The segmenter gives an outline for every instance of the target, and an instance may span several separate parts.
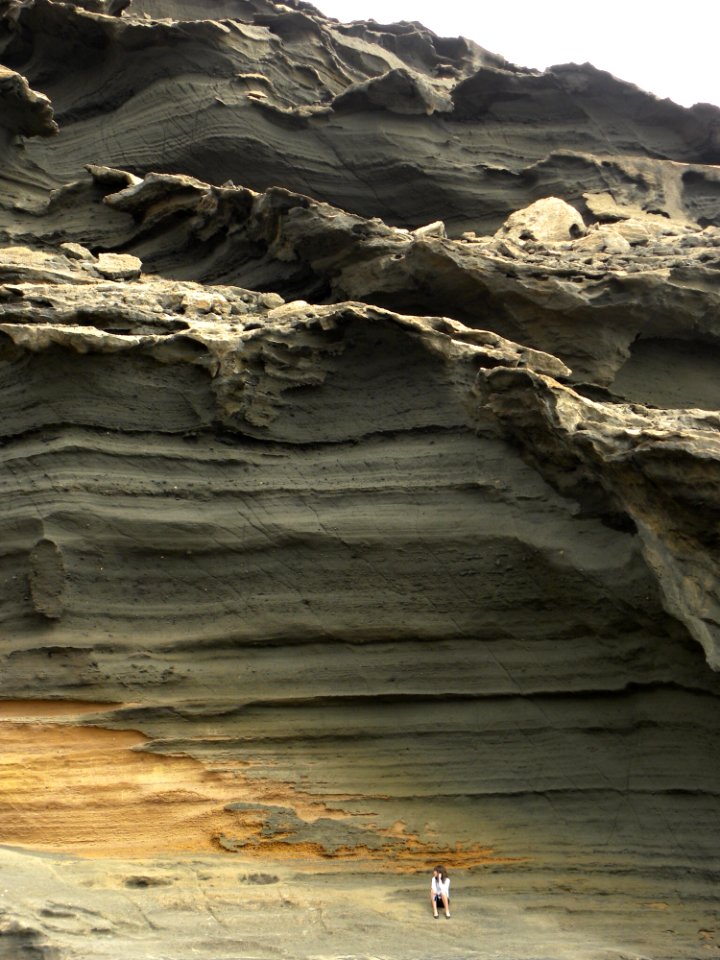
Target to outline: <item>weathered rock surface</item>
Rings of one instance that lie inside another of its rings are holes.
[[[279,184],[366,216],[380,216],[397,226],[418,226],[442,218],[455,229],[496,230],[509,213],[547,195],[559,196],[586,211],[583,195],[611,192],[616,200],[675,217],[689,215],[717,225],[717,164],[720,159],[720,113],[706,104],[688,110],[657,99],[586,64],[557,66],[542,74],[517,68],[467,40],[439,38],[418,25],[338,24],[298,0],[285,4],[236,0],[213,5],[211,21],[205,8],[189,2],[135,1],[122,16],[100,16],[89,9],[42,0],[25,3],[3,0],[2,61],[50,98],[60,130],[59,136],[25,143],[22,152],[6,157],[9,178],[19,178],[23,203],[77,178],[88,161],[135,171],[183,172],[218,185],[229,179],[260,191]]]
[[[336,23],[302,1],[224,0],[208,8],[190,0],[93,0],[81,4],[0,2],[0,570],[0,842],[0,956],[41,958],[458,957],[696,960],[718,950],[720,612],[718,553],[720,386],[720,112],[706,104],[684,111],[586,65],[528,72],[465,40],[440,39],[418,24]],[[453,868],[457,895],[452,931],[425,931],[427,868],[441,860]]]

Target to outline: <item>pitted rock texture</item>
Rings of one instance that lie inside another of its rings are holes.
[[[3,887],[0,948],[35,957],[408,957],[644,957],[691,960],[711,954],[716,936],[720,624],[717,538],[719,466],[720,112],[707,104],[684,111],[585,64],[526,71],[466,40],[438,38],[419,24],[337,23],[303,1],[229,0],[208,7],[190,0],[103,0],[74,4],[0,2],[0,580],[0,731],[5,772],[0,787]],[[458,939],[427,945],[426,869],[446,861],[456,879]],[[252,904],[253,924],[241,922],[236,899]],[[385,876],[375,900],[373,870]]]

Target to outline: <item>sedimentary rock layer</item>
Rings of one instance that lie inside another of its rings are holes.
[[[593,205],[583,195],[611,192],[617,200],[673,217],[682,212],[716,224],[720,122],[717,109],[703,104],[688,110],[657,99],[590,66],[560,65],[542,74],[517,68],[467,40],[438,38],[415,22],[396,25],[339,24],[296,2],[284,5],[235,2],[212,6],[212,20],[190,3],[133,3],[123,16],[102,16],[81,7],[41,0],[20,4],[4,0],[2,61],[50,99],[61,131],[55,138],[25,143],[23,152],[7,156],[8,179],[18,181],[17,196],[36,198],[48,189],[79,178],[84,162],[107,164],[142,174],[150,171],[183,172],[220,185],[228,179],[260,191],[279,184],[366,216],[380,216],[397,226],[418,226],[442,217],[456,229],[496,229],[510,212],[546,195],[560,195],[590,214]]]
[[[331,853],[420,843],[419,852],[449,831],[472,854],[489,808],[463,809],[474,798],[554,796],[580,830],[589,793],[595,805],[626,793],[636,806],[684,791],[714,796],[713,732],[701,706],[717,695],[718,681],[703,664],[694,635],[716,663],[711,587],[716,575],[701,527],[704,495],[686,481],[688,468],[711,472],[716,416],[698,411],[678,416],[585,399],[556,380],[570,373],[559,360],[447,319],[410,317],[356,303],[315,306],[242,290],[166,280],[106,281],[93,258],[34,257],[16,248],[5,255],[15,282],[5,285],[1,314],[5,403],[4,622],[13,639],[4,654],[4,692],[18,698],[84,697],[116,704],[91,721],[152,737],[141,749],[223,763],[251,763],[252,778],[276,781],[285,804],[227,800],[239,826],[211,827],[204,840],[229,850],[275,838]],[[286,811],[296,790],[330,803],[358,803],[354,826],[330,817],[313,826]],[[464,807],[439,822],[432,812],[438,786],[421,772],[441,762],[443,796]],[[260,839],[249,841],[243,822],[258,815],[264,809]],[[629,735],[644,758],[629,771],[624,748]],[[526,838],[502,841],[505,856],[522,856]],[[47,271],[47,283],[20,281],[29,268]],[[382,834],[402,820],[401,838]],[[369,806],[381,833],[367,829]],[[547,753],[537,769],[538,736]],[[663,497],[653,492],[662,471]],[[677,514],[686,519],[678,541]]]
[[[279,859],[411,872],[443,858],[472,879],[492,870],[516,895],[544,897],[562,886],[560,909],[574,909],[566,888],[611,891],[618,901],[602,918],[586,917],[592,958],[639,948],[638,902],[667,904],[683,944],[653,932],[653,958],[697,958],[699,922],[678,901],[712,905],[718,850],[718,424],[719,112],[706,104],[684,111],[586,65],[526,71],[468,41],[438,38],[418,24],[339,24],[305,3],[237,0],[212,7],[157,0],[66,3],[0,3],[0,490],[0,726],[6,775],[0,785],[1,841],[52,855],[165,858],[138,875],[172,885],[177,857],[200,856],[258,865]],[[0,928],[11,947],[50,957],[80,934],[55,926],[52,904],[29,909],[16,897]],[[126,936],[128,917],[97,903],[106,930]],[[7,860],[20,887],[47,874],[12,857]],[[192,948],[217,960],[231,947],[208,940]],[[240,955],[280,955],[263,937]],[[145,925],[147,955],[163,949]],[[536,956],[515,942],[507,956]],[[395,942],[386,955],[411,956]]]

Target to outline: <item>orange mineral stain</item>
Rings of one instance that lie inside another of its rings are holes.
[[[398,821],[387,830],[377,829],[377,837],[386,839],[378,850],[359,846],[328,851],[321,845],[279,833],[267,835],[267,809],[278,806],[292,809],[306,823],[318,818],[352,819],[349,814],[329,809],[321,799],[298,791],[294,785],[246,777],[243,764],[213,762],[212,770],[190,757],[156,754],[142,749],[151,741],[141,732],[78,724],[83,714],[99,712],[108,705],[16,702],[0,703],[0,844],[93,857],[143,858],[179,854],[241,853],[244,858],[314,859],[362,862],[379,861],[398,871],[410,870],[444,852],[417,839]],[[453,851],[453,862],[465,865],[499,860],[487,848]],[[241,810],[224,809],[242,800]],[[222,837],[232,838],[231,846],[223,846]]]
[[[106,709],[120,705],[103,702],[71,701],[57,700],[5,700],[0,702],[0,721],[7,719],[29,720],[34,719],[67,718],[79,717],[83,715],[106,711]]]
[[[62,723],[21,722],[0,720],[0,843],[95,856],[144,856],[183,852],[212,852],[212,832],[232,827],[234,817],[222,809],[235,795],[225,775],[208,773],[200,763],[189,758],[161,757],[137,750],[148,741],[143,734]]]

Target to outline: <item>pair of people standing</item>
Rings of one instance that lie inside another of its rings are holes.
[[[437,866],[433,871],[430,895],[434,918],[438,918],[438,908],[443,907],[444,909],[446,918],[450,918],[449,902],[450,900],[449,890],[450,886],[450,879],[445,868],[441,866]]]

